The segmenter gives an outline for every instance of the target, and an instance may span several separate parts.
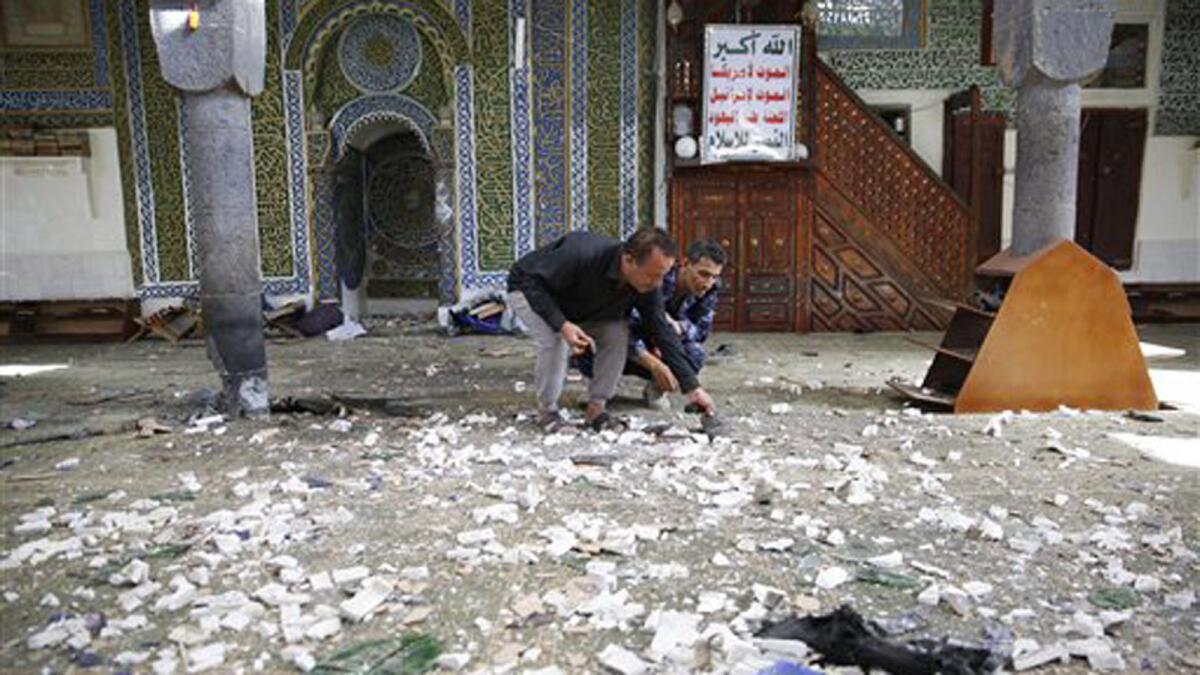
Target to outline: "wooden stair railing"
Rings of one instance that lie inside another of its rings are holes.
[[[820,173],[858,211],[864,220],[899,252],[906,262],[903,276],[919,276],[921,283],[915,285],[932,287],[940,297],[956,300],[965,298],[970,292],[973,275],[975,215],[959,196],[824,62],[817,60],[816,158]]]

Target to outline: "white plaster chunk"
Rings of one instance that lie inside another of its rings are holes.
[[[826,590],[831,590],[843,584],[850,579],[850,574],[846,569],[836,566],[823,569],[818,573],[815,583],[817,587]]]
[[[600,663],[607,668],[621,675],[643,675],[649,671],[649,665],[632,652],[615,644],[610,644],[597,656]]]
[[[393,589],[393,583],[377,577],[369,577],[363,581],[359,590],[353,597],[343,602],[339,606],[343,616],[353,622],[360,622],[382,604],[390,595]]]

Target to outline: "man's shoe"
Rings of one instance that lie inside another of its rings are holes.
[[[670,407],[670,401],[665,392],[663,392],[652,382],[647,382],[643,390],[643,400],[648,407],[656,411],[661,412],[669,411]]]
[[[558,432],[567,426],[567,422],[563,418],[559,411],[545,411],[541,412],[535,422],[542,431],[547,434],[553,434]]]
[[[624,421],[612,416],[607,412],[602,412],[591,420],[585,420],[584,425],[585,428],[595,432],[600,432],[609,430],[619,432],[626,430],[628,426]]]

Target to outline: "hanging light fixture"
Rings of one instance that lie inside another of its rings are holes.
[[[680,23],[683,21],[684,15],[683,9],[678,0],[672,0],[667,9],[666,16],[666,20],[673,30],[677,29]]]

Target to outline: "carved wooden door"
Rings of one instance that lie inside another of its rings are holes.
[[[793,253],[795,249],[793,237],[797,222],[795,180],[790,174],[744,175],[739,178],[739,221],[742,256],[742,284],[739,296],[741,329],[750,331],[763,330],[788,331],[792,325],[793,291]]]
[[[748,331],[791,330],[794,315],[796,229],[797,225],[797,192],[795,176],[784,173],[718,170],[677,174],[672,181],[672,229],[685,249],[690,242],[700,239],[715,239],[726,251],[727,261],[722,274],[723,289],[716,316],[716,327],[722,330]]]

